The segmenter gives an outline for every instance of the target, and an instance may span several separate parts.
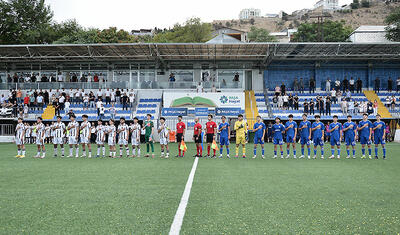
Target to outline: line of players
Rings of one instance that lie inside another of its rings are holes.
[[[140,157],[140,136],[143,129],[145,133],[146,153],[145,157],[150,157],[150,149],[154,158],[154,146],[153,142],[154,126],[149,113],[142,127],[136,117],[129,127],[124,118],[120,118],[120,125],[116,128],[113,120],[109,120],[109,125],[103,125],[103,121],[98,121],[95,131],[96,135],[97,153],[96,157],[105,156],[106,135],[108,136],[109,156],[116,158],[116,146],[119,145],[119,157],[122,157],[124,148],[126,152],[126,157],[130,156],[129,137],[131,137],[132,151],[132,157]],[[368,120],[368,115],[364,113],[362,121],[357,126],[352,120],[351,114],[347,117],[347,121],[343,125],[337,121],[339,117],[335,116],[327,131],[330,133],[331,159],[335,157],[335,146],[337,153],[337,158],[340,158],[340,144],[343,138],[346,142],[347,158],[350,158],[350,147],[352,151],[352,157],[355,158],[355,147],[357,138],[362,146],[362,158],[366,158],[365,153],[365,147],[368,146],[369,158],[372,158],[371,142],[373,133],[375,148],[375,158],[378,158],[378,144],[382,146],[384,160],[386,156],[385,141],[385,123],[380,120],[380,115],[377,115],[377,121],[373,123]],[[325,128],[318,115],[314,116],[316,120],[312,125],[307,119],[307,115],[303,113],[303,119],[299,126],[293,119],[293,115],[289,115],[289,120],[283,125],[280,118],[276,118],[272,130],[273,134],[274,152],[273,158],[277,158],[277,147],[280,146],[281,158],[283,158],[283,134],[286,133],[287,154],[286,158],[290,158],[290,145],[293,150],[293,157],[296,158],[296,137],[300,134],[301,154],[300,158],[304,158],[305,146],[307,146],[309,160],[311,156],[311,143],[314,143],[314,160],[317,156],[317,147],[320,146],[321,158],[324,158],[324,136]],[[58,145],[61,149],[61,156],[64,157],[64,137],[66,137],[69,147],[69,153],[68,157],[72,157],[75,149],[75,157],[79,157],[79,142],[82,146],[83,157],[92,157],[90,140],[91,126],[87,116],[82,115],[83,122],[79,124],[72,115],[67,126],[61,121],[61,117],[57,117],[57,122],[51,125],[52,137],[54,148],[54,157],[58,155]],[[210,147],[216,142],[216,134],[219,133],[220,159],[225,145],[228,159],[229,153],[230,126],[224,115],[221,119],[221,123],[217,126],[212,115],[208,115],[208,121],[205,126],[207,149],[207,156],[210,157],[211,147],[214,151],[212,157],[216,157],[216,146]],[[248,126],[242,115],[238,115],[238,121],[235,122],[234,129],[236,133],[236,153],[234,157],[238,157],[240,144],[242,147],[242,157],[245,157],[248,130]],[[44,158],[46,153],[44,143],[46,129],[39,116],[33,130],[36,136],[37,153],[34,158]],[[264,158],[264,140],[266,127],[259,115],[253,127],[254,137],[254,159],[257,155],[257,145],[261,145],[262,158]],[[160,137],[161,157],[169,158],[169,135],[170,129],[165,122],[165,118],[161,117],[159,127],[157,131]],[[25,147],[24,143],[26,127],[22,119],[18,119],[15,142],[18,148],[17,157],[22,159],[25,155]],[[193,139],[196,144],[196,157],[201,157],[203,150],[202,146],[203,140],[202,136],[203,128],[199,122],[199,118],[195,118],[194,133]],[[176,138],[178,145],[178,157],[184,157],[185,151],[181,150],[180,144],[184,140],[186,125],[182,120],[182,116],[178,116],[178,122],[176,126]],[[86,147],[89,151],[86,156]]]

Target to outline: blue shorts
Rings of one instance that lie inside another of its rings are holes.
[[[273,141],[274,145],[283,145],[283,139],[281,138],[274,138]]]
[[[320,137],[316,138],[313,139],[314,146],[324,146],[324,143]]]
[[[228,147],[229,143],[229,140],[227,136],[224,137],[220,136],[220,145],[222,146],[223,145],[227,145]]]
[[[354,137],[351,138],[347,137],[346,139],[345,137],[346,146],[351,146],[349,145],[354,146],[356,145],[356,143]]]
[[[295,137],[293,136],[287,136],[286,139],[286,143],[294,143],[293,138]]]
[[[264,139],[263,141],[262,136],[255,136],[254,139],[254,144],[264,144]]]
[[[379,144],[384,145],[385,144],[385,140],[381,138],[374,138],[374,144],[377,145]]]
[[[369,137],[365,136],[360,136],[360,143],[363,145],[368,144],[366,145],[370,145],[371,144],[371,140],[370,142]]]
[[[301,145],[305,145],[309,146],[310,144],[310,139],[309,141],[308,137],[301,137],[301,142],[300,140],[301,144]]]
[[[340,138],[338,137],[334,137],[332,136],[330,140],[330,141],[331,146],[338,145],[336,146],[340,146]]]

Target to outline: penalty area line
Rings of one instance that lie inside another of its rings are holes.
[[[191,170],[182,196],[178,208],[174,217],[173,223],[172,223],[170,228],[169,235],[179,235],[185,214],[186,208],[188,203],[191,190],[194,177],[197,167],[198,162],[198,158],[196,157]]]

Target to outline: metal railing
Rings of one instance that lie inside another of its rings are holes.
[[[14,129],[13,124],[0,124],[0,136],[13,136],[14,134]]]
[[[127,89],[197,89],[199,82],[191,82],[177,81],[173,82],[165,81],[166,82],[152,81],[132,82],[126,81],[117,81],[113,82],[46,82],[24,83],[0,83],[0,90],[20,89],[22,90],[39,89],[54,89],[52,90],[61,89],[108,89],[106,88],[114,89],[118,88]],[[216,89],[242,89],[242,82],[235,82],[232,81],[228,82],[201,82],[203,89],[211,89],[214,85]]]

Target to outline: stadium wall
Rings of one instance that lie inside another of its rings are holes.
[[[303,78],[304,83],[306,90],[309,86],[309,81],[312,76],[316,79],[316,88],[325,89],[325,82],[328,77],[334,82],[338,78],[342,81],[346,76],[349,80],[352,76],[356,81],[359,77],[362,80],[364,88],[373,88],[376,77],[379,77],[381,81],[381,88],[386,88],[389,77],[394,81],[400,76],[400,63],[391,61],[385,62],[375,63],[351,61],[329,62],[303,61],[298,61],[288,62],[272,62],[264,72],[264,84],[266,88],[273,89],[284,82],[287,88],[292,88],[295,77],[298,79]]]

